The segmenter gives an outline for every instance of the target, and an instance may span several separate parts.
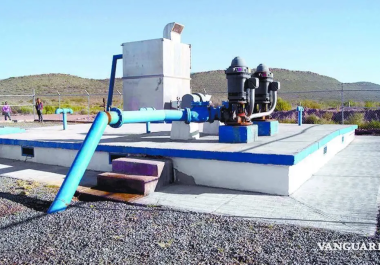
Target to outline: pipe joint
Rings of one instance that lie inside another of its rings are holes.
[[[117,122],[113,123],[110,122],[110,115],[109,118],[109,125],[113,128],[120,128],[123,124],[123,118],[122,111],[120,109],[116,108],[111,108],[111,111],[116,112],[118,117],[118,118]]]
[[[190,108],[186,108],[185,110],[186,118],[185,122],[186,124],[190,124],[191,120],[191,116],[192,116],[191,110]]]

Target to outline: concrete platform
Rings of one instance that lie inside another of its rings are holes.
[[[380,137],[374,136],[359,136],[349,146],[333,158],[307,181],[303,186],[290,196],[276,196],[257,193],[188,185],[171,185],[144,198],[138,195],[132,198],[126,198],[119,194],[99,194],[112,200],[127,200],[138,204],[151,205],[160,205],[184,210],[234,216],[268,222],[273,222],[328,229],[343,232],[348,232],[371,236],[375,234],[377,225],[377,216],[380,203],[380,164],[378,160],[380,152]],[[28,180],[32,180],[56,185],[61,183],[69,168],[28,162],[0,159],[0,176],[4,176]],[[87,170],[81,186],[90,187],[96,184],[96,177],[99,172]]]
[[[273,136],[261,136],[256,142],[245,144],[233,144],[219,143],[217,136],[207,135],[201,135],[200,139],[184,141],[170,139],[171,124],[151,124],[151,134],[145,134],[145,124],[128,124],[116,130],[108,126],[88,169],[100,171],[111,171],[111,158],[129,155],[142,155],[167,157],[172,159],[176,175],[177,183],[192,184],[282,195],[289,195],[299,188],[314,173],[338,152],[347,146],[354,138],[354,131],[357,126],[326,125],[304,125],[300,127],[293,124],[280,124],[280,134]],[[0,157],[21,160],[27,159],[33,162],[69,167],[74,159],[91,125],[85,124],[71,125],[64,132],[61,126],[28,129],[26,133],[0,136]],[[22,147],[28,147],[34,149],[34,157],[22,156]]]

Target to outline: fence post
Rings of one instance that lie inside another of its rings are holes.
[[[344,98],[343,87],[343,83],[341,83],[341,117],[342,115],[341,120],[342,126],[344,123]]]
[[[60,96],[61,96],[58,90],[57,91],[59,100],[59,104],[58,108],[60,108],[60,103],[61,99]]]
[[[33,89],[33,96],[32,94],[33,100],[33,108],[32,106],[33,110],[33,123],[35,119],[35,89]]]
[[[87,91],[87,90],[84,91],[87,93],[88,103],[88,118],[90,121],[90,95]]]
[[[119,90],[116,90],[120,96],[120,101],[121,99],[120,103],[119,108],[121,108],[123,103],[123,97],[122,93],[119,92]]]

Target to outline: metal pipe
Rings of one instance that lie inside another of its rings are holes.
[[[302,113],[304,110],[305,109],[301,106],[297,106],[298,116],[298,125],[301,126],[302,124]]]
[[[212,119],[219,119],[220,113],[219,109],[209,108],[201,106],[195,106],[192,110],[188,109],[180,110],[152,110],[154,109],[143,111],[122,111],[118,109],[111,109],[114,111],[106,112],[99,112],[94,121],[63,183],[55,199],[49,209],[47,213],[53,213],[65,210],[70,203],[89,163],[98,145],[108,123],[113,127],[119,127],[123,124],[128,123],[135,123],[161,121],[184,121],[188,123],[193,122],[204,122],[210,120],[210,114],[216,116]]]
[[[63,130],[66,130],[67,124],[67,113],[73,114],[73,110],[71,109],[64,109],[58,108],[57,110],[56,108],[55,114],[61,114],[62,112],[63,118]]]
[[[249,117],[251,116],[254,110],[255,98],[255,91],[253,89],[249,89],[249,107],[247,115]]]
[[[49,214],[65,210],[70,203],[80,182],[87,167],[104,132],[109,120],[109,116],[104,112],[99,112],[94,121],[71,167],[56,197],[47,212]]]
[[[251,115],[250,118],[251,119],[267,116],[271,114],[272,114],[272,113],[275,109],[277,102],[277,91],[273,91],[271,92],[273,97],[272,105],[269,111],[260,113],[256,113]]]
[[[109,111],[112,105],[112,100],[114,87],[116,71],[117,61],[118,59],[122,59],[123,57],[122,53],[117,55],[114,55],[113,58],[112,63],[110,80],[109,87],[108,98],[107,102],[107,106],[106,110]]]

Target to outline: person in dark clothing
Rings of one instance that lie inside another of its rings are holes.
[[[36,105],[35,105],[37,112],[39,120],[39,122],[43,122],[42,109],[43,111],[43,105],[42,101],[38,98],[37,97]]]

